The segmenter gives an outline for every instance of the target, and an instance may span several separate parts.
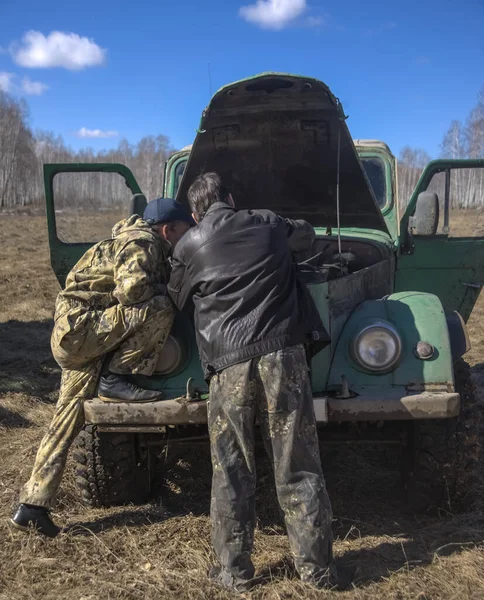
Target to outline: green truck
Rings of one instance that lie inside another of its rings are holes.
[[[173,155],[165,166],[164,195],[185,202],[189,185],[202,169],[217,171],[228,181],[238,208],[266,208],[286,217],[307,219],[318,233],[311,251],[295,257],[300,275],[310,290],[332,342],[312,359],[311,373],[315,413],[324,439],[401,445],[407,495],[417,508],[444,506],[451,510],[471,504],[479,476],[480,409],[467,365],[461,359],[470,347],[466,324],[484,281],[484,238],[452,237],[448,234],[452,175],[462,169],[484,169],[484,160],[436,160],[425,168],[403,215],[399,216],[395,158],[384,142],[352,140],[341,103],[324,83],[313,78],[275,73],[266,73],[222,87],[214,96],[202,116],[194,144]],[[75,452],[77,479],[84,501],[94,506],[143,501],[150,495],[152,454],[168,443],[206,439],[208,387],[203,377],[191,321],[178,314],[156,377],[139,379],[143,386],[164,390],[164,400],[144,405],[103,402],[95,398],[85,403],[86,425],[79,436]],[[44,166],[51,263],[60,283],[90,243],[64,243],[58,234],[54,179],[61,173],[116,173],[122,176],[133,198],[125,214],[141,214],[147,201],[130,170],[121,164],[50,164]],[[441,198],[430,189],[437,175],[445,178]]]

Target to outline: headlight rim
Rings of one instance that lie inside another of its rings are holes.
[[[394,370],[397,366],[401,359],[403,346],[402,339],[395,326],[388,322],[383,320],[378,320],[364,326],[354,337],[351,344],[351,358],[357,366],[359,370],[363,370],[372,374],[386,374]],[[370,366],[362,360],[357,351],[359,341],[363,335],[373,329],[383,329],[392,336],[395,342],[397,350],[392,361],[378,368],[373,366]]]
[[[165,378],[170,378],[174,377],[186,367],[187,355],[186,348],[179,336],[170,331],[167,337],[156,366],[153,375]],[[179,355],[179,361],[175,366],[170,369],[165,368],[160,370],[158,366],[163,357],[163,350],[167,344],[173,343]]]

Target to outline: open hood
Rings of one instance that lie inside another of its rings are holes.
[[[186,201],[188,188],[201,172],[215,171],[221,176],[226,186],[231,190],[238,208],[268,209],[285,217],[306,219],[315,227],[337,227],[337,179],[338,131],[340,140],[340,227],[369,228],[389,232],[362,167],[346,124],[342,107],[326,85],[316,79],[277,73],[267,73],[226,86],[215,94],[203,115],[177,196],[179,200]]]

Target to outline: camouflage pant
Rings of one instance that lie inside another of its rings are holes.
[[[213,544],[222,568],[222,578],[227,583],[236,584],[253,577],[254,569],[251,559],[255,521],[255,498],[256,470],[254,456],[254,421],[257,416],[273,462],[278,501],[284,513],[291,551],[300,577],[304,581],[332,580],[335,574],[332,555],[332,511],[321,467],[316,424],[305,353],[303,346],[293,346],[228,368],[213,377],[210,384],[209,425],[213,471],[211,511]]]
[[[23,488],[20,495],[20,502],[40,506],[51,507],[61,481],[69,449],[84,423],[83,401],[94,396],[106,354],[113,353],[109,366],[110,371],[123,374],[131,373],[149,375],[153,373],[163,344],[171,329],[174,313],[171,302],[166,296],[157,296],[148,302],[132,306],[117,305],[102,311],[87,311],[80,307],[74,307],[59,316],[57,311],[51,345],[54,357],[62,369],[60,392],[54,415],[48,430],[41,442],[30,479]]]

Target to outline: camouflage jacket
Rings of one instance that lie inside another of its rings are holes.
[[[171,249],[170,244],[156,233],[151,226],[138,216],[134,215],[117,223],[112,230],[112,238],[97,243],[86,252],[67,276],[65,288],[58,296],[56,304],[56,318],[72,305],[82,304],[92,309],[104,309],[116,304],[131,305],[148,301],[155,295],[166,294],[166,285],[171,271],[168,259]]]

